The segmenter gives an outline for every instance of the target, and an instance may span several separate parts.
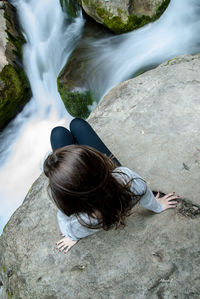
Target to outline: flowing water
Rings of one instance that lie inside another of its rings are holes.
[[[87,78],[84,86],[93,91],[97,98],[102,98],[112,87],[142,71],[152,68],[174,57],[184,54],[193,54],[200,51],[200,0],[171,0],[170,4],[165,12],[158,20],[130,33],[97,40],[91,38],[85,41],[84,47],[87,48],[85,55],[82,55],[82,59],[87,61],[87,70],[83,77]]]
[[[70,18],[62,11],[59,0],[44,0],[40,1],[30,0],[17,0],[11,2],[17,9],[23,33],[27,42],[23,48],[23,57],[25,70],[29,79],[33,95],[31,101],[27,104],[23,110],[9,125],[3,132],[0,137],[0,161],[1,165],[0,172],[0,200],[1,204],[0,211],[0,234],[3,226],[17,207],[21,204],[26,194],[34,181],[41,173],[44,156],[51,150],[49,140],[50,132],[52,128],[58,125],[63,125],[67,127],[69,122],[72,118],[66,111],[57,89],[56,79],[59,73],[75,46],[81,35],[84,21],[81,15],[74,20]]]
[[[0,232],[12,213],[22,202],[33,181],[38,177],[42,169],[41,165],[45,155],[50,151],[49,137],[51,129],[57,125],[63,125],[67,127],[69,122],[72,118],[65,110],[57,90],[56,81],[59,72],[62,68],[81,37],[81,33],[84,26],[84,21],[81,15],[73,20],[62,12],[59,0],[16,0],[12,2],[17,9],[24,35],[27,41],[23,50],[25,70],[30,81],[33,97],[23,110],[9,125],[0,136],[1,167],[0,172],[0,200],[1,204],[0,217]],[[159,20],[140,29],[127,34],[100,39],[88,39],[86,42],[88,49],[86,57],[87,65],[85,87],[91,89],[100,99],[111,88],[121,81],[131,77],[139,71],[153,67],[169,59],[182,54],[193,54],[200,51],[200,0],[171,0],[170,5]]]

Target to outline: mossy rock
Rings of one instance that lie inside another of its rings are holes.
[[[3,68],[0,73],[0,130],[2,130],[8,123],[11,120],[21,111],[24,106],[29,100],[31,96],[31,92],[28,80],[23,69],[22,58],[22,47],[25,42],[25,39],[21,31],[17,16],[17,12],[14,6],[8,2],[4,2],[4,17],[6,21],[6,28],[7,42],[5,50],[5,55],[8,63]]]
[[[17,71],[13,65],[7,64],[3,69],[0,74],[0,129],[3,129],[6,124],[19,112],[22,110],[23,106],[27,103],[30,98],[31,94],[28,81],[23,69],[17,69]]]
[[[101,23],[113,32],[117,34],[126,33],[132,31],[141,27],[145,25],[150,22],[152,22],[159,18],[165,10],[170,2],[170,0],[164,0],[163,2],[156,5],[155,12],[153,15],[142,15],[138,14],[133,11],[128,15],[129,11],[124,11],[120,8],[115,8],[116,12],[114,13],[108,9],[99,2],[95,2],[87,0],[82,0],[83,7],[87,13],[97,21]]]
[[[90,110],[88,106],[92,105],[96,100],[95,99],[91,92],[88,90],[81,92],[75,91],[71,91],[63,84],[57,80],[57,82],[58,90],[65,106],[67,110],[73,117],[77,117],[86,119],[89,115],[91,111]]]
[[[21,66],[22,56],[22,46],[25,42],[25,39],[21,31],[19,21],[18,21],[16,8],[8,2],[5,2],[4,19],[5,17],[6,23],[6,27],[7,29],[5,30],[7,34],[6,56],[8,60],[8,62],[12,65],[16,65]]]

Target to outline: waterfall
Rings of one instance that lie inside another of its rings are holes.
[[[28,76],[33,94],[31,101],[27,104],[23,110],[8,126],[0,136],[1,167],[0,172],[0,196],[1,204],[0,219],[1,229],[15,209],[21,204],[32,183],[40,175],[42,162],[46,153],[50,151],[49,137],[51,129],[57,125],[68,126],[71,116],[65,110],[57,90],[56,81],[59,72],[80,39],[84,23],[84,19],[80,16],[73,20],[63,13],[60,6],[59,0],[13,0],[12,2],[17,9],[24,36],[27,41],[23,48],[23,54],[25,70]],[[85,58],[87,62],[87,69],[85,75],[85,87],[93,91],[100,99],[111,88],[120,82],[129,78],[141,71],[151,68],[165,61],[182,54],[193,54],[200,51],[200,0],[171,0],[169,6],[160,19],[141,28],[129,33],[97,40],[93,38],[88,39],[84,41],[88,48]]]
[[[0,200],[1,204],[0,215],[0,234],[4,225],[16,208],[20,205],[35,179],[40,175],[45,154],[51,151],[49,139],[51,129],[59,124],[68,127],[69,122],[72,118],[66,111],[63,103],[57,90],[57,84],[56,79],[59,73],[81,36],[84,21],[81,15],[75,19],[70,18],[62,11],[59,0],[44,0],[40,1],[30,0],[13,0],[12,4],[16,7],[22,29],[23,34],[27,42],[23,47],[23,56],[24,68],[30,82],[33,96],[31,100],[25,107],[21,113],[16,117],[0,135],[0,151],[1,155],[0,162]]]

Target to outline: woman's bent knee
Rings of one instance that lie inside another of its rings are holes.
[[[61,126],[60,126],[53,128],[51,132],[51,137],[54,137],[61,136],[67,132],[68,130],[65,128]]]
[[[83,119],[79,118],[76,118],[72,120],[70,124],[70,131],[73,132],[74,132],[81,129],[81,130],[87,127],[87,129],[90,125]]]
[[[51,144],[53,150],[72,144],[75,144],[74,139],[70,131],[64,127],[58,126],[59,127],[55,127],[51,132],[50,140]]]

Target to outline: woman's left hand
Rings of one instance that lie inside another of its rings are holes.
[[[180,197],[181,196],[177,196],[176,197],[175,192],[172,192],[162,197],[160,197],[160,193],[158,192],[155,198],[156,198],[156,200],[160,203],[163,208],[163,211],[170,208],[176,208],[176,207],[178,203],[179,202],[175,199],[179,199]]]
[[[67,237],[62,234],[61,233],[62,239],[56,243],[57,247],[55,248],[60,251],[60,252],[64,250],[64,253],[66,253],[79,241],[72,240],[71,238]]]

